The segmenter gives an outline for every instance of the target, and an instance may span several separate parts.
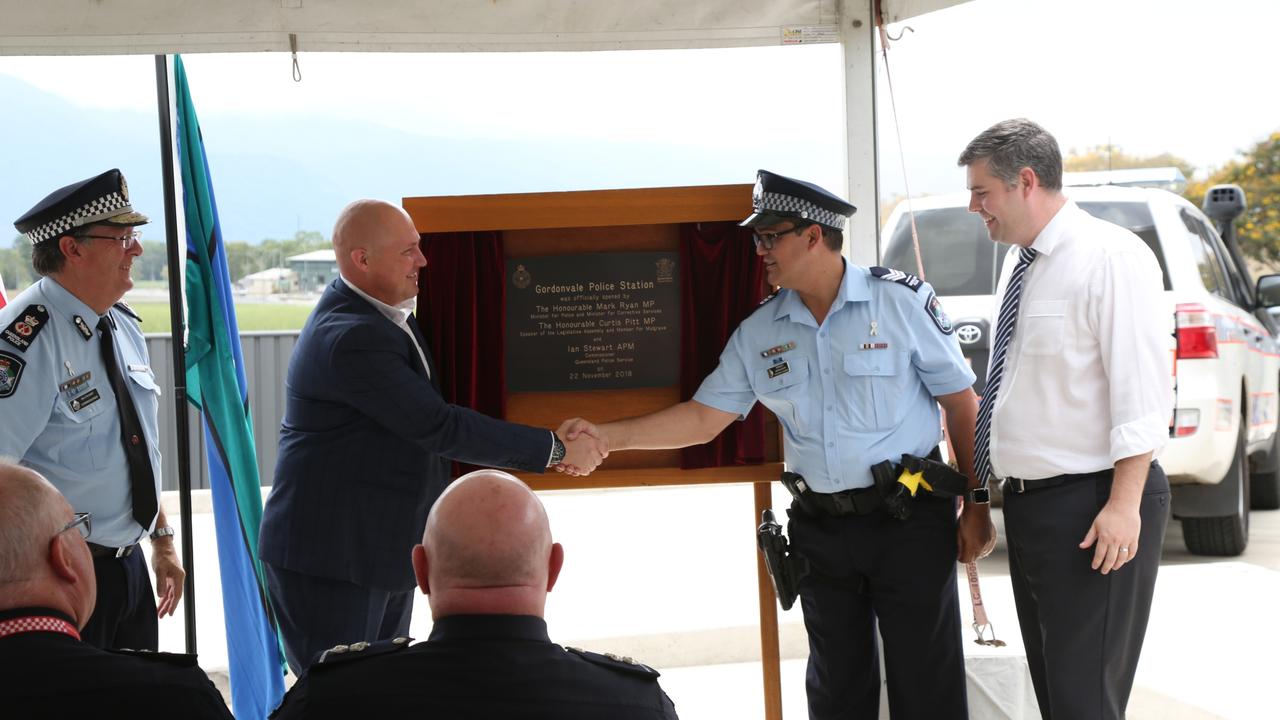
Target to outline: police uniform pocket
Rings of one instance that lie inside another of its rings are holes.
[[[902,402],[906,351],[880,350],[871,350],[844,355],[844,389],[843,396],[849,407],[853,422],[861,429],[889,429],[896,425],[900,420],[906,404]]]
[[[804,415],[807,408],[807,386],[810,375],[809,371],[808,358],[801,356],[791,356],[780,362],[757,370],[754,379],[754,387],[761,403],[777,416],[795,432],[803,433],[807,430]]]
[[[1067,300],[1035,301],[1027,303],[1021,323],[1014,331],[1023,335],[1022,350],[1030,355],[1050,355],[1060,353],[1064,346],[1064,340]]]
[[[49,449],[50,456],[60,465],[73,472],[88,472],[103,469],[110,448],[109,443],[120,441],[117,427],[113,433],[111,397],[109,393],[103,397],[104,388],[84,384],[64,389],[59,393],[51,425],[57,429],[46,434],[49,439],[56,439]]]

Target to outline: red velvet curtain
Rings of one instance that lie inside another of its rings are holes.
[[[505,351],[505,264],[501,233],[492,231],[479,232],[435,233],[421,235],[427,265],[420,274],[417,320],[430,346],[442,395],[447,402],[467,407],[495,418],[505,417],[506,386],[504,365]],[[455,463],[454,472],[461,474],[477,468]]]
[[[681,356],[681,399],[691,399],[704,378],[715,369],[724,346],[741,321],[757,308],[766,293],[763,264],[755,253],[750,231],[732,222],[705,222],[682,225],[680,242],[682,307]],[[683,469],[764,463],[764,410],[758,403],[743,422],[732,423],[722,434],[709,443],[683,449],[681,465]]]
[[[428,263],[421,273],[417,319],[431,349],[443,398],[499,419],[505,415],[505,262],[500,232],[424,233],[422,247]],[[754,251],[750,231],[729,222],[683,224],[680,237],[682,322],[681,339],[681,399],[690,399],[704,378],[717,366],[720,353],[741,320],[754,311],[766,293],[763,266]],[[764,415],[758,404],[743,423],[734,423],[712,442],[683,450],[682,469],[731,465],[756,464],[764,462]],[[474,469],[455,463],[458,474]]]

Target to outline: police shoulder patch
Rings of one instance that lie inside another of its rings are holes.
[[[372,657],[397,651],[408,647],[413,639],[403,636],[392,639],[369,642],[362,641],[349,644],[340,644],[322,652],[314,662],[315,666],[332,665],[353,660]]]
[[[918,276],[887,267],[879,266],[869,267],[869,271],[872,276],[882,280],[897,282],[909,288],[914,291],[918,291],[923,282]]]
[[[592,664],[628,674],[651,679],[656,679],[661,676],[658,671],[631,658],[610,653],[597,653],[574,647],[565,647],[565,650]]]
[[[18,314],[12,322],[0,332],[0,337],[16,348],[25,352],[31,345],[37,336],[49,324],[49,313],[44,305],[32,304]]]
[[[114,304],[114,307],[133,319],[139,323],[143,322],[141,316],[126,303],[123,301],[119,301]]]
[[[938,328],[943,334],[950,335],[954,330],[954,324],[942,308],[941,303],[934,293],[930,292],[926,301],[925,306],[928,313]]]
[[[6,398],[11,396],[16,392],[25,364],[25,359],[6,351],[0,350],[0,398]]]

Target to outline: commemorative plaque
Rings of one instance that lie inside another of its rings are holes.
[[[514,258],[506,260],[506,367],[509,392],[593,390],[671,386],[679,383],[680,316],[678,252],[615,252]]]

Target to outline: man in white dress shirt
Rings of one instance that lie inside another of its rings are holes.
[[[1123,719],[1145,633],[1169,510],[1169,482],[1154,458],[1167,441],[1172,402],[1168,337],[1170,310],[1164,302],[1162,273],[1153,252],[1134,233],[1085,213],[1062,193],[1062,160],[1057,143],[1046,130],[1023,118],[998,123],[977,136],[959,157],[971,195],[969,209],[982,217],[992,240],[1010,245],[998,293],[1001,302],[986,393],[979,416],[974,463],[981,482],[1001,480],[1012,584],[1029,666],[1042,715],[1046,720]]]

